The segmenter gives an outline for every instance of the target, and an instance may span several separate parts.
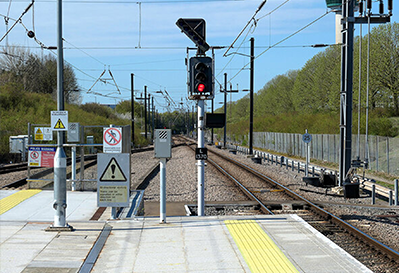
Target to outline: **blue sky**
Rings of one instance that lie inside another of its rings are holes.
[[[63,18],[64,56],[66,61],[74,66],[79,85],[82,89],[83,103],[94,102],[113,104],[130,99],[130,74],[135,73],[135,88],[138,97],[143,90],[144,85],[148,86],[148,91],[155,96],[156,108],[161,112],[167,111],[167,102],[157,91],[166,90],[176,103],[187,103],[186,72],[185,60],[187,47],[194,47],[193,43],[181,32],[175,23],[180,18],[205,18],[207,26],[207,43],[212,46],[229,46],[254,14],[262,0],[226,1],[217,0],[199,1],[144,0],[140,2],[123,0],[114,1],[110,0],[70,0],[63,3]],[[255,56],[260,55],[266,48],[279,42],[324,14],[328,11],[324,0],[269,0],[255,18],[259,19],[255,27],[248,34],[246,30],[231,51],[249,55],[249,37],[255,37]],[[305,46],[316,44],[333,44],[335,40],[335,14],[330,13],[296,35],[258,57],[255,62],[255,91],[259,90],[272,78],[293,69],[299,69],[313,56],[323,50]],[[34,29],[38,40],[47,46],[56,46],[56,0],[35,0],[34,9],[29,10],[21,20],[28,29]],[[238,71],[250,61],[248,57],[236,54],[228,57],[222,57],[227,49],[215,50],[216,80],[223,84],[225,72],[234,89],[249,89],[249,70]],[[19,23],[8,35],[8,44],[29,47],[29,51],[41,53],[41,49],[35,41],[27,37],[25,28]],[[29,4],[28,0],[0,0],[0,14],[14,19],[18,18]],[[86,93],[104,70],[107,83],[96,83],[92,90],[98,94]],[[216,99],[216,107],[224,99],[217,86]],[[7,31],[3,18],[0,22],[0,37]],[[242,92],[232,95],[232,100],[236,100],[249,93]],[[108,70],[110,70],[121,92],[119,93],[110,78]],[[269,13],[284,2],[283,6],[270,14]],[[1,48],[6,45],[6,38],[0,44]],[[375,2],[373,10],[378,12],[378,6]],[[394,7],[393,21],[397,21]],[[190,57],[194,55],[196,51],[190,51]],[[359,34],[359,25],[355,33]],[[10,20],[9,27],[14,23]]]

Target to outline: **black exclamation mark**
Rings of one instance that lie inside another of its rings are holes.
[[[115,175],[114,175],[116,167],[114,163],[113,165],[111,165],[112,176],[111,177],[113,180],[115,177]]]

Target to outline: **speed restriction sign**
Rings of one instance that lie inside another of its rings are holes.
[[[302,139],[304,143],[310,143],[312,139],[312,135],[307,133],[303,134],[303,135]]]

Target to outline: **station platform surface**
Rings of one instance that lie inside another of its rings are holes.
[[[107,220],[110,216],[109,210],[97,221],[88,221],[96,211],[96,192],[68,192],[67,222],[75,229],[70,232],[49,232],[44,230],[52,224],[54,216],[52,191],[40,191],[27,198],[5,211],[0,207],[0,272],[25,272],[29,273],[66,272],[226,272],[372,272],[305,222],[298,215],[248,216],[215,216],[193,217],[181,216],[167,217],[167,223],[159,224],[159,217],[137,217],[125,220]],[[4,208],[5,200],[9,203],[13,195],[19,192],[0,191],[0,205]]]

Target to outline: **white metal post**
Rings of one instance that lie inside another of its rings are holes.
[[[56,152],[54,159],[54,202],[53,206],[55,210],[54,223],[53,227],[66,227],[66,205],[67,207],[66,200],[66,156],[63,147],[58,146]]]
[[[166,223],[166,158],[161,158],[160,161],[160,223]]]
[[[197,160],[198,176],[198,216],[204,216],[205,207],[204,194],[204,179],[205,173],[204,164],[204,160]],[[198,100],[198,148],[204,148],[204,100]]]
[[[71,185],[72,191],[75,191],[76,189],[76,182],[75,184],[76,176],[76,146],[73,146],[71,150],[72,162],[72,172],[71,177],[72,175],[72,181]]]

